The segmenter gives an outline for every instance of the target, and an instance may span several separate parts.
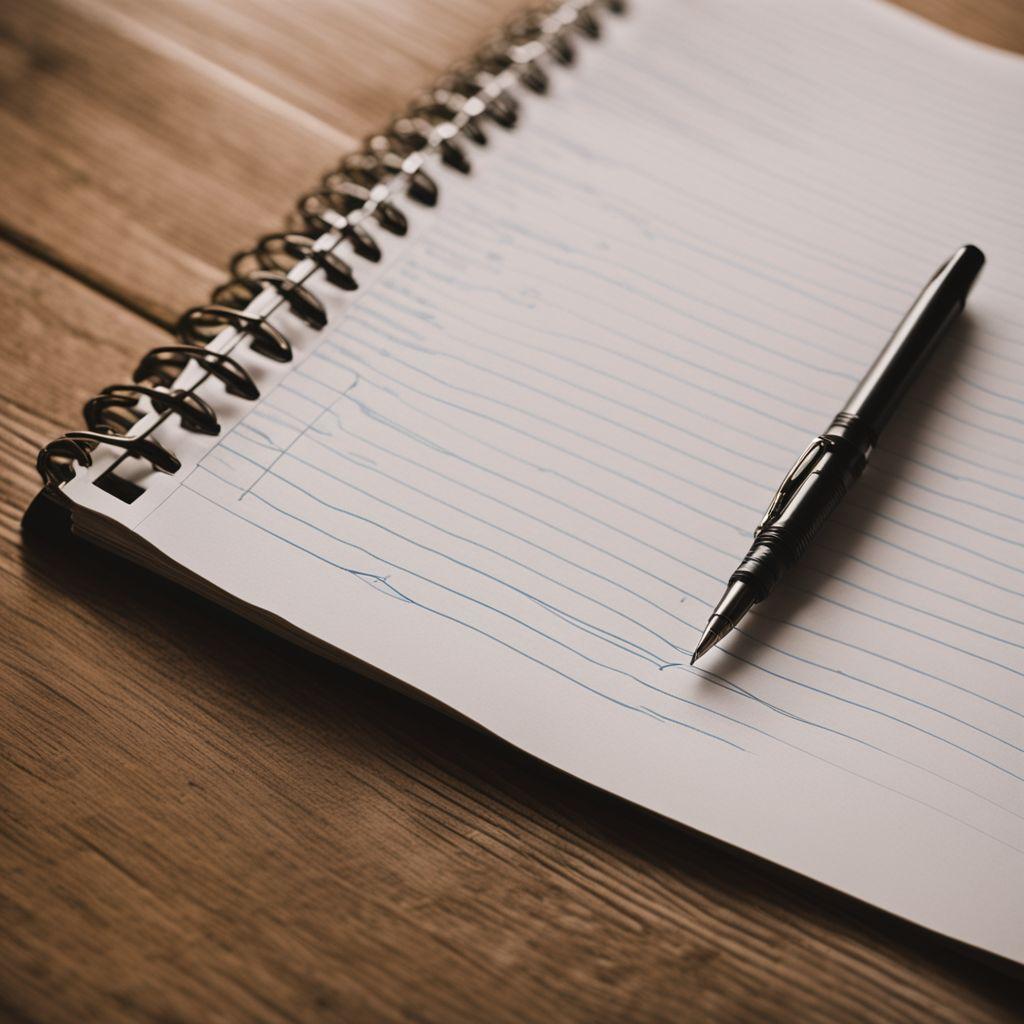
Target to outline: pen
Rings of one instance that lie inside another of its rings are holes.
[[[765,599],[786,571],[797,562],[820,527],[860,475],[882,431],[908,389],[938,345],[942,334],[964,307],[969,292],[984,263],[984,254],[974,245],[965,245],[940,267],[904,317],[879,356],[824,434],[814,439],[797,460],[780,485],[756,529],[752,546],[729,580],[726,591],[712,613],[691,658],[691,665],[733,630],[753,605]]]

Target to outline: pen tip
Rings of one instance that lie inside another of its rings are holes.
[[[692,654],[690,664],[693,665],[700,658],[717,644],[731,629],[732,624],[719,615],[712,615]]]
[[[750,583],[742,579],[730,580],[728,588],[710,616],[706,626],[693,652],[691,659],[691,666],[732,631],[756,601],[756,592]]]

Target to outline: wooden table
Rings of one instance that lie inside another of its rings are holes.
[[[19,517],[36,488],[35,449],[78,419],[80,403],[98,387],[123,378],[142,350],[161,342],[177,311],[204,299],[232,251],[277,225],[297,194],[435,73],[497,25],[519,0],[219,0],[20,0],[0,5],[3,155],[0,216],[3,478],[0,554],[3,624],[0,634],[0,1017],[14,1021],[601,1020],[1004,1021],[1024,1012],[1022,978],[921,930],[625,805],[456,722],[307,655],[178,589],[69,539],[20,536]],[[1024,51],[1024,11],[1015,0],[905,0],[926,14],[987,41]]]

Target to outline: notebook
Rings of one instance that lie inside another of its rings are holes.
[[[178,335],[86,405],[87,430],[72,430],[39,453],[46,496],[69,510],[76,532],[310,647],[434,702],[589,783],[938,932],[1024,962],[1024,296],[1024,62],[962,39],[877,0],[834,0],[825,19],[814,0],[638,0],[632,5],[571,0],[522,17],[304,195],[288,228],[235,258],[232,281],[182,316]],[[964,315],[886,433],[869,469],[795,571],[724,646],[691,669],[691,648],[780,478],[807,441],[825,427],[935,268],[964,241],[980,245],[989,259]]]

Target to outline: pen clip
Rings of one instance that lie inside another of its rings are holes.
[[[774,494],[764,515],[754,531],[755,538],[779,516],[795,492],[812,472],[820,456],[834,447],[834,439],[827,436],[820,436],[812,440],[806,449],[796,460]]]

